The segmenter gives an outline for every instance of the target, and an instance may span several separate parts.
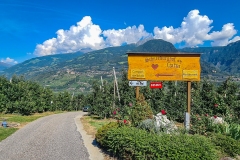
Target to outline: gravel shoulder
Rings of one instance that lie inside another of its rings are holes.
[[[78,115],[75,119],[75,122],[77,126],[78,130],[82,136],[84,143],[84,144],[87,149],[89,154],[90,154],[89,159],[92,160],[104,160],[104,157],[102,153],[101,152],[101,151],[97,146],[94,140],[94,138],[92,138],[92,135],[88,135],[86,131],[83,128],[83,126],[80,120],[80,118],[84,115],[80,114],[82,115]]]
[[[58,114],[48,116],[40,118],[37,120],[28,124],[10,136],[6,139],[0,142],[0,160],[90,160],[101,159],[101,154],[97,147],[92,144],[93,140],[94,139],[87,135],[82,126],[80,121],[80,117],[85,114],[82,112],[70,112],[66,113]]]

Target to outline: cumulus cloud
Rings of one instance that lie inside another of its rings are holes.
[[[123,29],[114,29],[102,30],[99,25],[93,24],[92,20],[90,16],[86,16],[80,21],[75,25],[72,26],[67,30],[60,29],[56,32],[57,36],[53,38],[47,40],[42,43],[37,45],[34,54],[38,56],[42,56],[47,55],[61,53],[69,53],[78,51],[82,49],[90,49],[94,50],[112,46],[119,46],[123,44],[137,43],[138,41],[151,36],[156,39],[162,39],[170,42],[174,44],[181,43],[185,44],[185,46],[190,47],[201,45],[206,41],[211,41],[213,46],[223,46],[235,41],[240,40],[240,36],[235,36],[237,32],[235,28],[233,23],[222,24],[222,30],[218,31],[211,31],[215,28],[212,26],[213,22],[208,16],[204,15],[200,15],[199,10],[191,10],[183,20],[179,27],[175,28],[172,26],[154,27],[153,34],[148,32],[144,29],[144,25],[140,24],[139,26],[129,26]]]
[[[210,40],[214,40],[214,42],[212,42],[212,45],[215,46],[222,46],[226,45],[230,42],[229,39],[233,37],[237,32],[234,28],[234,25],[232,23],[228,23],[223,26],[221,31],[213,31],[213,32],[209,34],[209,38]]]
[[[213,20],[209,19],[208,16],[199,14],[199,10],[193,10],[188,13],[188,14],[183,20],[180,27],[176,28],[173,28],[173,26],[167,27],[165,26],[161,28],[157,27],[154,28],[154,38],[159,39],[163,39],[170,42],[174,44],[182,42],[185,42],[186,46],[196,46],[204,43],[204,41],[208,40],[213,41],[212,45],[216,46],[220,46],[227,45],[230,41],[230,40],[237,32],[234,27],[233,23],[224,24],[221,31],[216,31],[210,32],[213,28],[214,27],[210,25],[213,23]]]
[[[47,40],[42,44],[38,44],[35,49],[34,54],[38,56],[42,56],[47,55],[61,53],[68,53],[78,51],[85,48],[98,49],[104,48],[105,46],[103,38],[99,35],[103,32],[102,31],[98,25],[93,24],[90,16],[85,16],[84,18],[75,25],[71,26],[69,30],[67,30],[59,29],[56,33],[58,38],[54,38]]]
[[[150,35],[150,34],[145,31],[143,25],[128,27],[125,29],[121,29],[117,30],[113,29],[102,31],[99,25],[95,25],[92,21],[90,16],[85,16],[82,20],[78,22],[76,26],[71,26],[69,30],[60,29],[56,32],[57,36],[56,38],[52,38],[47,40],[42,43],[44,44],[38,44],[35,49],[34,54],[38,56],[42,56],[60,53],[69,53],[81,50],[86,48],[94,50],[99,49],[106,47],[113,46],[119,46],[125,43],[129,44],[131,43],[135,43],[141,39]]]
[[[5,59],[1,59],[1,62],[9,64],[17,64],[18,62],[13,59],[12,59],[8,57]]]
[[[127,29],[122,29],[116,30],[114,29],[103,31],[103,36],[106,37],[106,42],[107,46],[119,46],[125,43],[129,44],[138,42],[141,39],[149,36],[151,34],[144,30],[144,26],[142,25],[137,26],[139,27],[134,26],[130,27],[125,28]]]

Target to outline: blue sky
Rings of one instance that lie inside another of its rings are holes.
[[[112,46],[118,46],[124,44],[135,43],[141,39],[150,37],[157,39],[163,39],[172,43],[177,47],[214,46],[224,46],[232,42],[240,40],[240,22],[238,16],[240,1],[230,0],[196,0],[192,1],[188,0],[171,0],[173,1],[151,0],[144,1],[142,0],[135,1],[123,0],[119,1],[115,0],[111,1],[107,0],[60,0],[56,1],[46,0],[0,0],[0,61],[13,64],[20,63],[26,60],[34,57],[54,54],[75,52],[85,48],[89,48],[94,50]]]

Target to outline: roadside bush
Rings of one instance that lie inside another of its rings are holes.
[[[111,152],[117,156],[121,159],[137,159],[141,160],[143,159],[147,160],[154,159],[184,160],[189,159],[198,159],[211,160],[218,159],[217,152],[212,144],[206,137],[198,135],[194,135],[180,134],[176,135],[164,134],[159,135],[147,132],[147,131],[139,129],[132,127],[128,127],[125,126],[117,128],[113,128],[106,133],[102,140],[107,148]]]
[[[144,120],[153,118],[153,114],[152,110],[150,106],[145,100],[144,96],[141,94],[140,94],[136,104],[132,106],[131,113],[129,116],[130,118],[130,120],[133,126],[137,126],[140,122]]]
[[[197,115],[191,115],[191,125],[192,123],[190,130],[191,133],[195,134],[199,134],[204,135],[211,130],[212,132],[212,128],[211,127],[213,122],[212,121],[210,118],[211,117],[207,114],[203,116]]]
[[[219,149],[224,153],[228,155],[226,156],[230,156],[233,157],[237,155],[240,155],[240,141],[238,141],[228,136],[220,134],[212,133],[208,135],[208,137],[211,141],[212,143],[216,145],[218,149]]]
[[[104,148],[105,144],[103,142],[105,136],[108,131],[113,128],[117,128],[118,127],[118,123],[116,122],[111,122],[107,124],[102,126],[103,127],[99,128],[95,136],[98,143],[100,143]]]

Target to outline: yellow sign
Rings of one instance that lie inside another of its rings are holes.
[[[184,53],[175,54],[149,53],[128,53],[128,65],[129,63],[128,72],[128,79],[131,80],[167,80],[172,81],[170,80],[193,81],[200,81],[200,75],[201,71],[200,64],[200,54],[196,54]]]

